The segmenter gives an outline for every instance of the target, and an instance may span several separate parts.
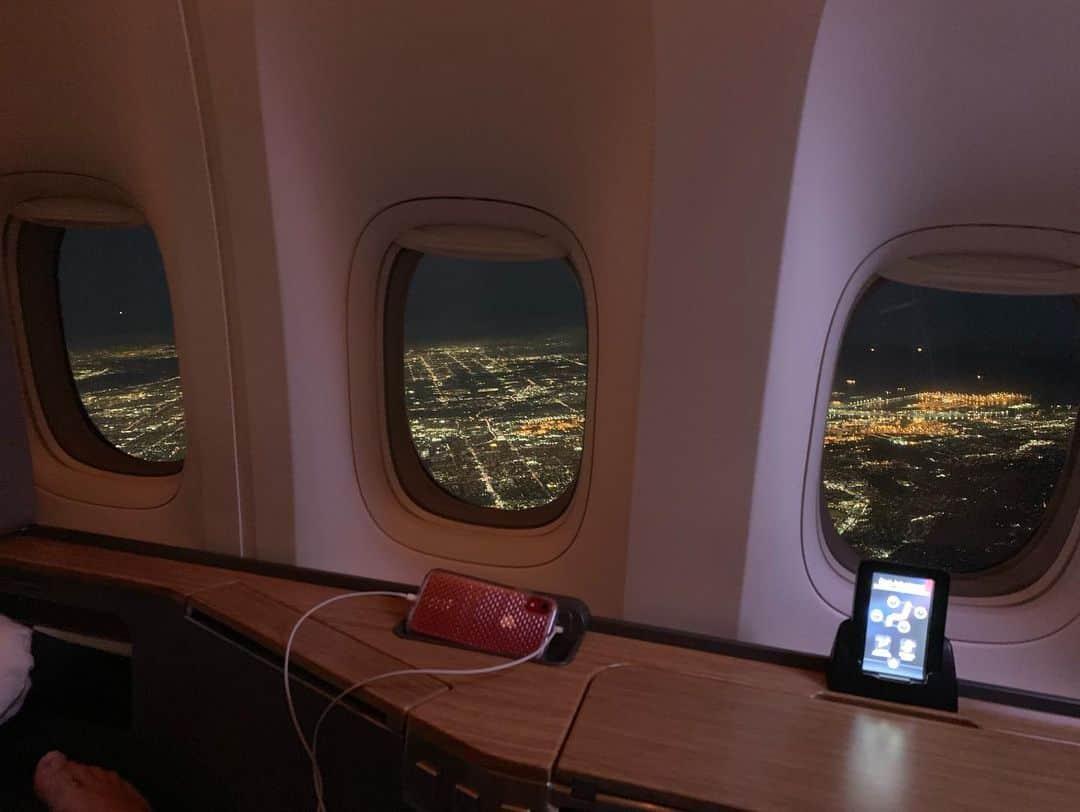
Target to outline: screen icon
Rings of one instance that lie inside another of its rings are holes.
[[[866,609],[866,633],[863,652],[862,670],[895,679],[923,680],[925,676],[925,646],[929,628],[933,594],[933,582],[882,570],[875,571],[872,577],[869,599]]]
[[[871,655],[875,657],[889,658],[892,656],[890,651],[891,643],[891,637],[888,635],[875,635],[875,647]]]

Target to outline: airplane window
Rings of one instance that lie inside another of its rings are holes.
[[[882,279],[862,296],[848,322],[839,354],[826,421],[822,467],[824,507],[838,541],[859,557],[938,567],[962,574],[984,570],[1012,559],[1033,539],[1052,513],[1071,463],[1070,449],[1080,401],[1080,310],[1070,295],[1007,295],[948,291]]]
[[[185,425],[180,374],[173,334],[173,319],[164,267],[153,232],[145,226],[69,227],[23,222],[18,231],[16,268],[30,363],[41,409],[56,442],[72,457],[97,468],[140,475],[168,475],[179,471],[186,453]]]
[[[517,261],[469,260],[403,250],[395,264],[391,285],[399,290],[401,318],[388,342],[388,391],[398,390],[410,447],[406,453],[399,435],[394,456],[402,482],[413,497],[430,510],[468,521],[502,523],[514,513],[523,525],[547,522],[565,507],[577,478],[583,449],[588,371],[585,301],[577,275],[567,260]],[[425,479],[443,493],[434,495],[401,464],[402,458],[419,460]],[[453,508],[442,495],[461,505],[484,509],[480,513]]]
[[[186,445],[180,375],[173,333],[173,320],[163,263],[153,232],[147,227],[116,229],[67,228],[60,244],[57,272],[62,326],[72,376],[86,414],[105,439],[128,455],[147,461],[176,461],[184,459]]]

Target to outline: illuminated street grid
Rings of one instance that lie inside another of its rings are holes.
[[[76,387],[91,421],[109,442],[132,457],[151,461],[175,461],[184,459],[186,448],[182,394],[176,350],[171,344],[132,347],[115,347],[68,352]]]
[[[1076,405],[1035,403],[1029,395],[1016,392],[969,394],[954,392],[908,392],[902,388],[874,396],[834,393],[828,409],[823,462],[825,504],[838,532],[860,556],[969,572],[995,565],[1017,552],[1038,528],[1063,468],[1077,412]]]
[[[439,485],[453,495],[472,504],[516,511],[544,505],[558,498],[576,479],[582,450],[587,382],[587,357],[579,346],[555,337],[482,344],[460,344],[407,348],[405,356],[405,399],[412,439],[425,469]]]

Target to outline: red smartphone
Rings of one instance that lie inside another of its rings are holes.
[[[520,658],[539,650],[554,628],[558,608],[556,602],[547,597],[438,569],[428,572],[406,620],[406,630],[411,633],[510,658]]]

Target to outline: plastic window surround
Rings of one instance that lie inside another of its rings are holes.
[[[361,498],[371,518],[390,540],[416,551],[450,561],[509,567],[539,566],[560,557],[575,541],[589,503],[594,427],[599,397],[597,387],[599,318],[589,260],[580,242],[564,223],[536,208],[503,201],[467,198],[420,198],[391,205],[374,216],[364,227],[355,247],[348,289],[348,350],[350,403],[354,465]],[[541,526],[511,527],[468,523],[433,512],[417,502],[403,488],[394,465],[387,426],[388,401],[385,376],[385,301],[394,260],[401,249],[424,250],[459,256],[475,256],[479,244],[482,257],[524,260],[536,256],[566,258],[578,276],[585,302],[588,363],[585,429],[577,481],[567,506],[556,518]]]
[[[11,247],[5,253],[14,263],[13,273],[22,319],[30,377],[45,424],[59,448],[74,460],[95,469],[118,474],[145,477],[172,477],[183,469],[183,461],[163,462],[142,460],[124,453],[103,437],[88,416],[74,384],[63,332],[56,272],[60,242],[65,228],[125,228],[146,224],[141,212],[123,204],[76,197],[42,197],[25,200],[13,207],[5,236]]]
[[[25,406],[34,486],[45,500],[56,497],[73,503],[127,509],[146,509],[166,506],[180,494],[183,480],[191,469],[190,452],[182,473],[171,476],[130,476],[92,467],[68,455],[53,436],[43,411],[32,375],[16,272],[15,252],[18,223],[17,210],[25,216],[30,210],[23,206],[39,207],[31,217],[46,221],[57,212],[48,201],[62,201],[54,205],[65,208],[64,222],[71,222],[72,206],[80,206],[84,215],[76,219],[85,225],[95,224],[87,209],[99,212],[114,211],[108,222],[117,225],[137,225],[146,220],[131,195],[108,181],[83,175],[51,172],[17,172],[0,175],[0,217],[3,227],[3,278],[0,282],[0,310],[4,315],[4,324],[0,326],[0,342],[6,337],[13,347],[19,372],[21,396]],[[139,217],[134,223],[128,219],[132,212]],[[115,212],[125,211],[123,218],[117,218]]]
[[[972,258],[971,267],[1010,269],[994,282],[993,273],[963,273],[962,289],[1017,293],[1016,286],[1006,290],[1004,279],[1014,283],[1019,263],[1032,271],[1023,287],[1027,292],[1080,292],[1080,234],[1044,228],[970,225],[929,228],[903,234],[880,245],[860,262],[844,287],[833,313],[819,368],[818,389],[813,410],[814,420],[807,451],[803,493],[802,545],[804,565],[817,594],[837,612],[847,613],[854,574],[834,553],[827,536],[832,524],[825,511],[821,482],[821,464],[826,411],[839,350],[848,319],[864,289],[879,276],[891,275],[899,281],[915,281],[915,276],[888,271],[917,256],[923,265],[936,255],[947,255],[951,265],[960,253]],[[1067,502],[1080,490],[1074,449],[1065,467],[1068,486],[1060,490],[1062,502],[1053,512],[1059,523],[1051,525],[1049,517],[1037,545],[1029,545],[1028,552],[983,573],[955,576],[950,624],[952,640],[984,643],[1017,643],[1050,634],[1076,618],[1080,607],[1068,585],[1080,586],[1080,569],[1075,554],[1080,533],[1080,518]],[[955,287],[957,280],[935,278],[941,287]],[[1057,279],[1051,285],[1038,280]]]
[[[1051,502],[1044,511],[1038,528],[1018,552],[1004,562],[976,572],[951,574],[952,594],[966,596],[1005,595],[1027,587],[1036,582],[1047,570],[1060,553],[1080,506],[1080,456],[1077,452],[1077,433],[1074,425],[1073,438],[1054,488]],[[976,293],[1009,293],[1022,296],[1018,285],[994,286],[991,280],[977,271],[977,262],[985,258],[960,254],[960,261],[968,265],[967,286],[961,286],[954,280],[939,281],[932,273],[921,276],[910,275],[906,266],[920,264],[924,258],[915,258],[884,268],[864,286],[849,313],[849,319],[861,302],[864,295],[880,280],[889,280],[948,290]],[[828,513],[822,483],[821,508],[822,531],[830,553],[847,571],[856,572],[860,558],[837,532]],[[1050,265],[1061,265],[1036,258],[1007,258],[1012,262],[1033,268]],[[1045,289],[1046,293],[1066,293],[1055,286]],[[1001,257],[986,257],[990,265],[997,265]],[[1076,275],[1080,275],[1080,268],[1064,266]],[[943,264],[947,257],[939,257]],[[845,319],[844,332],[848,329]]]
[[[412,440],[404,398],[403,378],[405,313],[410,284],[417,265],[425,253],[468,260],[489,261],[521,261],[564,260],[572,273],[578,274],[565,251],[555,242],[542,236],[508,229],[452,226],[426,226],[409,230],[398,237],[387,258],[388,274],[385,297],[384,340],[384,384],[388,439],[391,459],[400,485],[409,498],[426,510],[443,517],[469,524],[506,528],[539,528],[554,521],[569,507],[578,484],[578,477],[551,503],[524,510],[503,510],[471,504],[452,495],[438,485],[422,466]]]

